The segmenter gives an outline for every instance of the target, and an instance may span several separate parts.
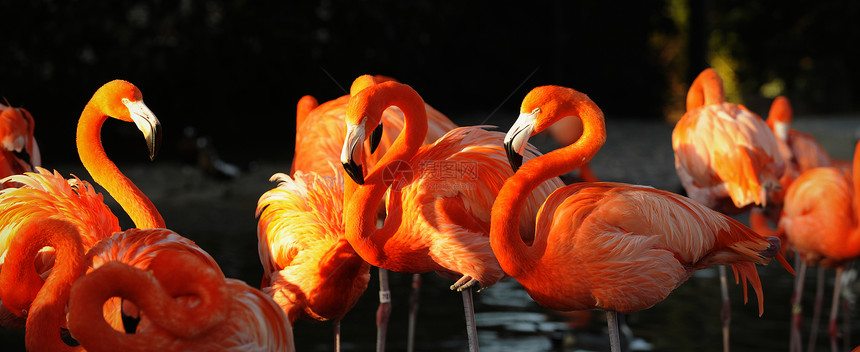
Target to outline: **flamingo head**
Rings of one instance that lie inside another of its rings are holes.
[[[558,86],[541,86],[535,88],[527,94],[522,103],[519,116],[507,133],[504,139],[504,143],[509,162],[514,172],[522,165],[524,152],[528,144],[528,138],[545,130],[560,119],[570,116],[579,116],[578,108],[581,101],[588,100],[587,96],[570,88]]]
[[[793,116],[793,111],[789,101],[785,96],[778,96],[772,103],[766,121],[769,126],[779,140],[787,141],[791,123]]]
[[[150,160],[155,158],[161,141],[161,124],[152,111],[143,102],[141,93],[137,87],[127,81],[119,80],[114,80],[102,86],[96,94],[102,97],[100,107],[105,114],[114,118],[127,122],[133,122],[143,134],[149,151]]]
[[[341,161],[346,172],[357,184],[364,184],[363,165],[364,142],[369,138],[371,153],[375,150],[380,141],[383,127],[382,118],[384,110],[391,105],[386,97],[390,94],[403,90],[414,91],[406,85],[393,81],[389,81],[373,84],[378,79],[361,75],[354,83],[352,89],[358,92],[351,96],[347,110],[345,119],[347,130],[341,156]],[[356,89],[356,85],[366,85],[363,89]],[[364,79],[365,83],[357,82]]]

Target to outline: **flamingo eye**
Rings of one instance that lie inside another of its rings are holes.
[[[536,114],[540,113],[541,110],[540,107],[536,107],[531,113],[532,115],[536,115]]]

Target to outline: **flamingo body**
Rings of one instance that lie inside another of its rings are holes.
[[[399,212],[402,218],[399,229],[386,243],[384,251],[387,257],[384,265],[389,270],[411,273],[434,271],[455,280],[465,275],[479,282],[482,287],[487,288],[505,276],[489,245],[490,210],[503,183],[513,172],[508,165],[502,142],[505,134],[478,127],[460,127],[449,132],[433,144],[422,147],[408,163],[414,168],[394,180],[389,201],[388,213]],[[524,240],[531,242],[534,220],[541,203],[551,191],[563,185],[558,178],[554,178],[542,184],[529,199],[522,215]],[[532,146],[528,151],[528,159],[540,154]]]
[[[278,186],[262,195],[257,206],[258,226],[258,250],[264,269],[264,291],[274,299],[293,321],[301,315],[316,320],[340,320],[355,304],[367,287],[370,276],[369,272],[370,266],[357,255],[344,237],[343,204],[343,178],[339,172],[333,178],[310,172],[297,171],[293,177],[276,173],[271,179],[278,182]]]
[[[758,253],[771,245],[746,227],[689,199],[672,193],[643,186],[603,182],[578,184],[560,188],[549,196],[538,215],[535,247],[545,247],[539,263],[532,263],[528,272],[516,277],[535,301],[548,308],[565,311],[598,308],[628,313],[646,309],[663,300],[676,288],[686,281],[694,271],[714,265],[733,264],[743,282],[751,281],[762,309],[761,286],[753,263],[766,262]]]
[[[33,166],[41,166],[41,157],[38,145],[33,134],[34,130],[34,120],[32,116],[27,110],[20,108],[15,108],[0,104],[0,178],[33,170]],[[0,189],[17,185],[13,183],[4,182],[0,185]],[[17,154],[23,152],[29,154],[28,160],[23,159]]]
[[[687,111],[674,128],[672,138],[676,170],[683,186],[689,196],[711,208],[726,213],[739,213],[752,204],[763,206],[767,204],[767,190],[776,188],[784,171],[784,166],[776,139],[764,121],[743,106],[725,102],[721,78],[711,69],[706,69],[696,78],[687,95]]]

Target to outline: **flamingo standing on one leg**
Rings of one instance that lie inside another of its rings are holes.
[[[731,265],[743,283],[746,298],[746,281],[750,282],[756,292],[761,315],[763,298],[755,263],[763,264],[774,255],[790,270],[779,252],[779,241],[776,237],[765,239],[740,223],[687,198],[672,193],[643,186],[604,182],[576,184],[559,188],[546,199],[536,219],[534,243],[525,243],[518,232],[526,199],[541,182],[574,169],[594,156],[606,140],[603,114],[599,107],[585,95],[572,89],[555,86],[536,87],[524,98],[518,119],[506,135],[505,142],[513,169],[517,168],[529,137],[544,130],[561,117],[580,116],[584,126],[582,137],[573,144],[527,162],[504,184],[492,209],[490,243],[504,271],[519,282],[536,302],[548,308],[567,311],[600,308],[607,311],[612,351],[620,350],[615,312],[628,313],[648,308],[664,299],[697,270],[716,265]]]
[[[353,307],[367,287],[370,276],[369,272],[370,266],[356,254],[344,236],[343,205],[343,176],[337,172],[333,178],[312,172],[296,171],[292,178],[284,174],[275,174],[271,180],[279,182],[277,187],[264,193],[258,202],[256,214],[259,219],[257,228],[259,256],[264,269],[263,291],[274,299],[287,315],[292,324],[299,316],[322,321],[331,319],[335,325],[335,347],[339,350],[339,323],[343,316]]]
[[[84,166],[93,177],[98,182],[115,198],[139,228],[164,228],[164,221],[149,199],[109,160],[101,144],[100,131],[102,124],[109,116],[123,121],[134,122],[143,133],[150,151],[150,157],[154,157],[160,140],[160,123],[143,102],[140,91],[128,81],[114,80],[99,88],[85,107],[80,117],[77,130],[78,151]],[[82,235],[85,248],[89,248],[100,240],[120,230],[118,220],[103,201],[102,195],[96,193],[90,184],[75,177],[67,181],[56,171],[52,173],[37,167],[34,172],[6,177],[2,182],[12,182],[23,185],[17,188],[8,188],[0,191],[0,266],[4,260],[8,245],[19,228],[29,221],[44,218],[65,219],[77,226]],[[52,256],[46,255],[38,263],[43,263],[40,270],[44,273],[51,268]]]
[[[437,272],[445,277],[458,280],[450,288],[463,292],[470,346],[470,350],[478,350],[471,299],[471,287],[476,283],[482,288],[489,287],[504,276],[489,246],[488,238],[490,209],[502,184],[512,173],[506,166],[505,152],[500,146],[504,134],[475,127],[465,127],[454,129],[431,145],[421,146],[427,131],[427,119],[423,100],[410,86],[394,82],[385,82],[364,89],[350,99],[346,120],[347,131],[340,160],[351,179],[346,181],[345,195],[346,237],[358,254],[372,265],[394,271],[409,273]],[[362,143],[379,122],[384,110],[391,105],[397,106],[404,112],[404,125],[401,133],[365,178]],[[529,209],[523,216],[532,216],[551,189],[561,186],[561,182],[555,178],[544,183],[529,199]],[[386,219],[382,228],[376,229],[377,206],[390,188]],[[529,148],[529,157],[537,156],[537,149]]]
[[[763,120],[743,106],[726,102],[721,78],[713,69],[707,68],[695,79],[687,95],[687,111],[674,128],[672,138],[676,170],[684,188],[689,197],[711,208],[726,214],[739,214],[753,205],[766,206],[768,190],[777,188],[785,167],[779,154],[779,148],[775,137]],[[729,350],[730,305],[727,288],[725,268],[720,265],[719,270],[723,303],[722,314],[724,352]]]
[[[27,110],[20,108],[15,108],[0,104],[0,145],[0,178],[29,171],[33,171],[33,167],[41,165],[41,155],[34,134],[34,120],[32,116]],[[28,153],[27,161],[21,158],[15,153]],[[18,186],[13,184],[1,183],[0,189],[10,186]]]
[[[845,265],[850,261],[860,256],[860,227],[858,223],[860,216],[860,142],[855,147],[852,172],[849,176],[841,169],[833,167],[822,167],[809,170],[801,174],[791,185],[787,191],[782,214],[779,223],[779,231],[785,234],[800,256],[803,263],[800,270],[803,271],[808,263],[828,268],[836,268],[836,276],[829,328],[832,350],[836,352],[838,332],[836,326],[841,276]],[[800,302],[801,287],[797,284],[795,295],[796,301]]]

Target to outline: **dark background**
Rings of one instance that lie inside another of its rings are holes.
[[[390,75],[416,88],[426,101],[450,117],[455,123],[468,124],[457,116],[476,113],[512,120],[522,97],[534,86],[546,84],[566,85],[589,94],[609,116],[675,120],[684,112],[683,99],[690,82],[705,66],[714,66],[723,76],[730,101],[742,103],[763,114],[776,93],[790,96],[797,114],[825,114],[855,112],[860,108],[860,73],[855,66],[860,60],[860,4],[853,1],[788,1],[776,2],[672,0],[658,1],[537,1],[521,7],[522,2],[404,1],[67,1],[1,1],[0,33],[6,51],[0,57],[0,95],[12,105],[30,110],[37,120],[36,134],[42,147],[44,166],[54,161],[75,161],[73,128],[84,105],[100,85],[114,78],[128,79],[141,89],[145,101],[161,120],[166,134],[160,158],[180,158],[176,149],[186,126],[194,126],[201,135],[210,136],[223,156],[241,163],[259,158],[290,158],[293,149],[295,104],[302,95],[312,94],[322,102],[341,96],[356,76],[367,73]],[[103,136],[109,153],[117,161],[144,160],[143,141],[130,148],[126,139],[140,140],[135,129],[124,128],[107,129]]]

